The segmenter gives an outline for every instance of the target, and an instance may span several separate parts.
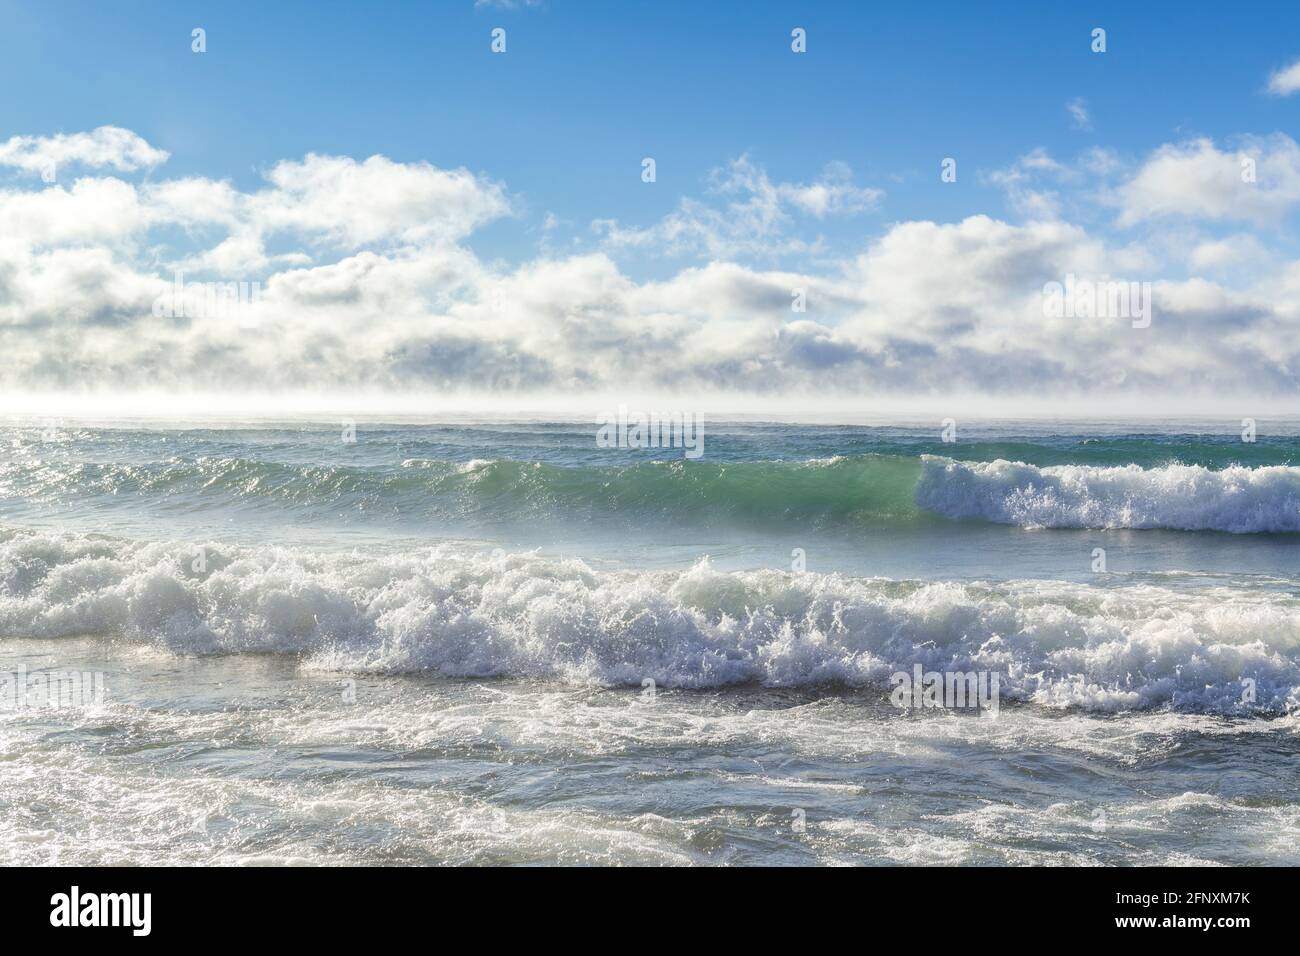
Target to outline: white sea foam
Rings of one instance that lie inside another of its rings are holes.
[[[1215,470],[1193,465],[1171,464],[1147,470],[1136,465],[1105,467],[1074,465],[1041,467],[1001,459],[985,463],[956,461],[938,456],[924,456],[921,476],[916,489],[916,503],[923,508],[953,519],[977,519],[1026,527],[1215,530],[1237,533],[1300,532],[1300,466],[1232,467]]]
[[[439,546],[417,554],[329,553],[206,544],[203,570],[195,570],[195,546],[23,532],[0,537],[0,636],[54,637],[87,634],[152,642],[179,653],[293,652],[318,669],[376,673],[430,672],[471,677],[513,676],[579,684],[638,685],[648,677],[662,687],[703,688],[748,683],[788,688],[833,682],[855,686],[887,686],[889,675],[919,663],[928,670],[999,671],[1003,698],[1108,711],[1167,706],[1180,710],[1239,713],[1286,710],[1300,698],[1300,602],[1285,593],[1218,587],[1194,591],[1141,585],[1107,588],[1040,580],[993,584],[897,581],[764,571],[723,573],[704,560],[685,571],[596,571],[582,562],[547,559],[534,554],[488,555]],[[1248,700],[1243,679],[1253,680],[1254,700]]]

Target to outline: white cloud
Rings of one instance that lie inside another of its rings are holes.
[[[142,188],[146,203],[159,222],[176,223],[188,229],[212,225],[234,228],[241,220],[244,197],[227,182],[219,182],[199,177],[166,180]]]
[[[608,252],[542,257],[511,267],[485,262],[466,245],[474,230],[511,211],[505,186],[467,172],[387,160],[310,156],[273,166],[264,189],[245,192],[223,182],[188,177],[135,186],[114,177],[85,177],[66,187],[0,190],[0,389],[89,387],[195,389],[550,391],[584,395],[593,389],[706,390],[853,395],[1155,391],[1170,394],[1238,390],[1293,394],[1300,361],[1300,263],[1256,258],[1264,246],[1248,232],[1211,239],[1186,226],[1176,242],[1134,239],[1121,246],[1057,216],[1017,224],[979,215],[953,222],[899,221],[848,257],[794,269],[788,261],[767,269],[726,259],[731,254],[771,256],[774,250],[810,247],[795,226],[867,209],[876,198],[835,166],[810,183],[777,183],[745,159],[718,172],[708,202],[685,202],[641,241],[684,246],[715,258],[652,281],[634,280]],[[261,278],[260,332],[220,319],[154,317],[150,306],[177,264],[228,280]],[[1151,328],[1135,330],[1124,318],[1048,318],[1042,288],[1069,275],[1085,280],[1150,281],[1157,301]],[[1069,165],[1035,150],[1004,173],[1004,185],[1026,189],[1037,175],[1064,189],[1118,163],[1106,153]],[[1214,147],[1182,144],[1154,154],[1184,176],[1183,161],[1222,165]],[[1287,155],[1289,139],[1261,142],[1261,185],[1275,194],[1282,186],[1271,163]],[[1125,184],[1154,211],[1149,164]],[[1182,272],[1183,268],[1238,276],[1238,287]],[[794,289],[806,296],[807,312],[791,310]]]
[[[1288,136],[1280,133],[1267,137],[1242,137],[1239,150],[1223,151],[1207,138],[1158,148],[1130,181],[1122,185],[1111,199],[1121,209],[1120,222],[1123,226],[1170,215],[1211,220],[1241,220],[1264,224],[1275,223],[1300,201],[1300,146]],[[1253,162],[1253,179],[1246,171]]]
[[[0,190],[0,235],[41,246],[60,243],[109,242],[132,236],[147,224],[148,215],[132,185],[114,178],[83,178],[74,182],[70,188],[57,186],[37,191]]]
[[[87,133],[59,134],[47,137],[33,136],[14,136],[0,145],[0,165],[19,168],[28,172],[39,173],[73,164],[93,168],[111,168],[121,172],[128,172],[159,165],[169,159],[169,153],[153,147],[135,133],[118,127],[104,126]]]
[[[1067,167],[1058,162],[1041,146],[1017,159],[1010,167],[994,171],[988,175],[989,181],[1003,189],[1012,208],[1021,215],[1034,220],[1056,220],[1060,214],[1060,193],[1055,190],[1042,188],[1038,183],[1039,178],[1046,175],[1058,181],[1070,178],[1071,172]]]
[[[1300,90],[1300,59],[1287,66],[1277,70],[1270,75],[1268,86],[1268,90],[1271,94],[1279,96],[1288,96]]]
[[[177,269],[186,272],[200,272],[232,277],[237,276],[262,275],[276,265],[311,265],[312,257],[304,252],[291,252],[272,256],[267,253],[264,240],[256,231],[245,228],[239,228],[215,246],[198,254],[181,259],[175,263]]]
[[[852,171],[847,164],[837,161],[827,165],[821,177],[811,184],[786,183],[771,184],[763,171],[745,161],[742,156],[742,161],[732,166],[732,182],[756,194],[772,189],[777,202],[785,202],[819,219],[831,215],[853,215],[875,209],[884,193],[880,189],[855,186],[852,182]]]
[[[1076,97],[1066,103],[1066,110],[1070,115],[1072,124],[1076,129],[1087,130],[1092,129],[1090,114],[1086,102],[1082,97]]]
[[[1125,164],[1113,150],[1094,146],[1083,151],[1072,160],[1058,161],[1041,145],[1018,157],[1010,166],[986,174],[987,181],[1005,190],[1010,206],[1020,214],[1037,219],[1059,218],[1067,209],[1074,215],[1099,205],[1100,191],[1125,169]]]
[[[1248,234],[1238,234],[1220,239],[1203,241],[1195,245],[1188,257],[1188,263],[1191,268],[1200,271],[1216,271],[1244,264],[1264,264],[1269,262],[1272,258],[1265,247],[1253,236]]]
[[[1094,176],[1105,177],[1110,175],[1121,169],[1123,164],[1113,150],[1100,147],[1092,147],[1084,152],[1079,161],[1080,169]]]
[[[443,170],[425,163],[401,164],[376,155],[360,163],[351,158],[310,155],[300,162],[282,161],[267,176],[275,188],[258,193],[248,200],[252,219],[265,231],[291,230],[353,248],[380,241],[422,242],[459,240],[487,222],[510,213],[510,205],[503,186],[482,179],[463,169]]]
[[[828,164],[821,177],[811,183],[772,182],[765,170],[743,155],[711,174],[709,193],[725,203],[720,204],[683,197],[677,209],[652,227],[622,227],[614,220],[598,220],[592,224],[610,250],[633,247],[645,252],[669,255],[692,254],[718,258],[808,253],[819,248],[819,241],[805,239],[790,233],[795,212],[819,220],[832,216],[851,216],[875,209],[884,191],[853,185],[850,167],[840,162]]]

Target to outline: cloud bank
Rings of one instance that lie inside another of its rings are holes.
[[[835,163],[807,183],[778,183],[747,155],[721,167],[699,199],[685,199],[662,221],[638,226],[598,220],[578,249],[506,265],[480,258],[472,244],[483,226],[524,214],[507,185],[466,169],[312,154],[272,165],[259,189],[243,192],[225,181],[159,174],[168,155],[129,131],[106,127],[85,134],[15,137],[0,146],[0,163],[12,168],[14,181],[0,191],[0,391],[330,391],[572,393],[634,389],[659,392],[826,396],[1153,394],[1172,397],[1218,392],[1294,396],[1300,356],[1300,263],[1272,253],[1268,233],[1203,231],[1206,223],[1275,230],[1300,200],[1300,146],[1284,135],[1247,139],[1230,149],[1205,139],[1167,145],[1131,166],[1098,149],[1066,163],[1037,150],[988,180],[1004,189],[1021,222],[978,214],[953,222],[899,221],[834,256],[814,230],[879,208],[884,190],[855,183],[848,168]],[[1122,316],[1048,317],[1042,289],[1068,276],[1087,282],[1150,282],[1155,321],[1141,329]],[[185,281],[257,288],[235,313],[158,307],[179,273]],[[628,260],[684,257],[667,277],[634,279]],[[1084,195],[1110,219],[1101,225],[1071,221],[1066,212]],[[49,184],[30,174],[48,165],[79,168]],[[1243,156],[1255,161],[1256,181],[1242,180]],[[114,174],[154,169],[146,183]]]

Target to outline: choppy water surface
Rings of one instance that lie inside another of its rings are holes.
[[[10,422],[0,442],[0,671],[104,671],[107,693],[90,707],[0,709],[0,859],[9,862],[1027,863],[1298,862],[1297,711],[1300,696],[1300,428],[1261,422],[1258,442],[1242,443],[1238,423],[984,423],[942,443],[937,424],[902,428],[733,423],[707,426],[704,457],[596,448],[593,426],[568,423],[359,423],[355,445],[332,423],[270,422],[188,426]],[[995,716],[892,705],[890,676],[922,669],[998,674],[1001,704]]]

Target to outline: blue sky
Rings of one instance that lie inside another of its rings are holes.
[[[1035,145],[1065,156],[1099,143],[1138,156],[1170,140],[1297,128],[1300,100],[1265,96],[1265,77],[1296,56],[1300,6],[1282,3],[1241,8],[1220,3],[914,4],[724,2],[643,4],[556,0],[533,5],[476,4],[471,0],[406,3],[72,3],[3,1],[0,83],[19,94],[0,101],[0,133],[57,133],[113,124],[132,130],[172,154],[168,175],[199,174],[253,187],[261,170],[283,158],[318,152],[462,166],[504,181],[525,200],[521,219],[495,225],[475,245],[487,254],[531,255],[539,219],[548,211],[582,226],[604,216],[641,224],[668,213],[682,193],[700,193],[711,169],[745,152],[778,179],[807,180],[833,159],[849,164],[858,182],[887,189],[878,211],[865,220],[823,226],[846,244],[902,218],[954,219],[1005,210],[1005,198],[978,174],[1006,166]],[[1082,96],[1093,128],[1075,129],[1064,104]],[[948,155],[959,160],[957,184],[939,184],[936,165]],[[639,176],[643,156],[656,158],[659,188],[646,188]],[[209,53],[193,56],[188,33],[196,25],[208,31]],[[808,54],[791,54],[789,32],[796,25],[808,30]],[[507,29],[507,54],[489,52],[489,30]],[[1107,29],[1107,53],[1091,53],[1091,29]]]
[[[0,83],[16,92],[0,101],[0,268],[26,278],[0,298],[0,387],[114,386],[163,377],[217,388],[245,381],[380,387],[576,390],[633,379],[653,388],[932,390],[1138,390],[1178,395],[1211,380],[1221,389],[1295,393],[1300,347],[1290,296],[1300,288],[1295,216],[1300,207],[1300,8],[1294,4],[792,3],[430,2],[106,3],[0,1]],[[270,367],[227,329],[192,321],[168,326],[149,314],[153,288],[182,270],[193,279],[260,282],[284,336]],[[1114,324],[1042,322],[1042,287],[1070,275],[1149,284],[1165,318],[1139,340]],[[344,355],[338,342],[372,329],[384,342]],[[632,346],[649,350],[633,368],[613,355]],[[807,30],[807,53],[791,52],[792,28]],[[957,182],[940,182],[940,162],[957,160]],[[790,312],[795,288],[809,292],[807,312]],[[490,51],[492,29],[506,30],[506,53]],[[193,28],[206,30],[207,52],[191,52]],[[656,160],[656,182],[642,182],[642,158]],[[49,157],[59,159],[57,179],[36,175]],[[1245,159],[1258,164],[1258,182],[1237,175]],[[1106,52],[1091,50],[1095,27],[1106,30]]]

